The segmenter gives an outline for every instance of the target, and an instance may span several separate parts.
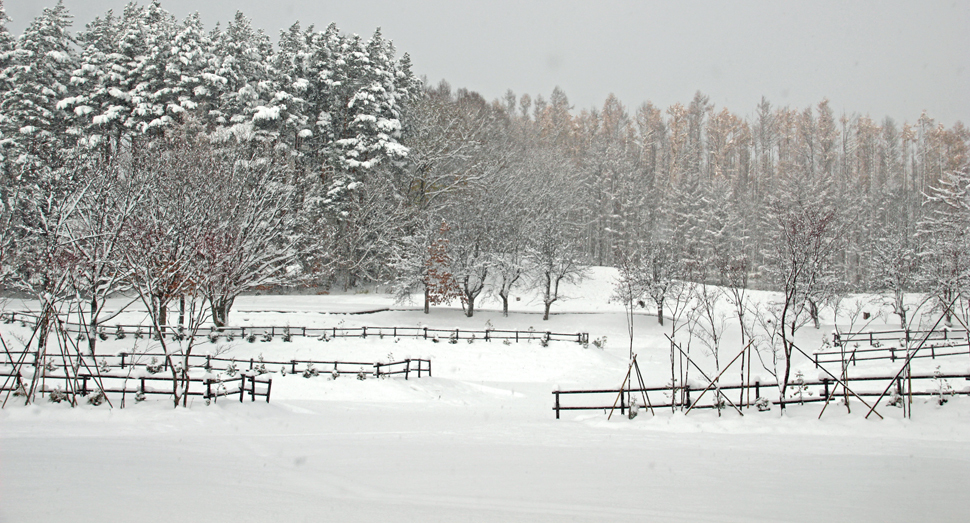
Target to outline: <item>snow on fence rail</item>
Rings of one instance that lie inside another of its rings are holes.
[[[233,338],[291,336],[313,337],[321,339],[382,337],[386,336],[419,338],[435,340],[443,339],[464,340],[470,339],[522,341],[563,341],[581,343],[589,343],[589,333],[558,333],[549,331],[488,329],[483,330],[463,329],[442,329],[426,327],[375,327],[371,326],[355,327],[252,326],[239,327],[213,327],[207,331],[201,330],[195,333],[196,337],[224,336]],[[154,328],[148,325],[123,324],[101,325],[98,335],[106,336],[121,330],[124,334],[149,333]],[[28,313],[14,311],[0,313],[0,320],[10,323],[17,321],[28,322],[36,322],[36,316]],[[77,323],[65,322],[68,332],[75,334],[86,334],[88,327]],[[161,326],[161,332],[176,336],[189,334],[176,326]]]
[[[219,397],[239,395],[239,401],[243,402],[247,392],[253,402],[258,397],[265,397],[265,401],[269,404],[273,379],[252,374],[242,373],[235,377],[188,377],[187,382],[180,379],[178,385],[170,377],[150,375],[122,375],[78,373],[75,377],[66,372],[53,372],[44,374],[39,389],[41,396],[54,394],[61,395],[64,401],[78,401],[78,396],[83,398],[102,390],[106,394],[121,394],[123,407],[125,396],[129,395],[137,401],[143,400],[146,395],[171,395],[175,393],[174,387],[187,384],[183,395],[201,397],[207,400],[217,401]],[[9,370],[0,371],[0,392],[22,393],[26,388],[26,382],[31,376],[32,369],[26,369],[26,373]]]
[[[115,355],[101,355],[96,358],[72,356],[70,360],[58,363],[53,355],[40,362],[36,351],[3,351],[9,361],[0,363],[0,392],[18,393],[37,372],[41,372],[39,392],[43,395],[62,394],[72,402],[78,396],[85,397],[93,391],[101,389],[106,393],[121,394],[123,403],[126,395],[131,394],[139,401],[149,394],[174,395],[177,384],[170,375],[169,359],[161,352],[119,353]],[[272,379],[264,375],[278,372],[272,367],[278,367],[281,374],[300,374],[308,378],[320,375],[372,375],[376,378],[403,375],[406,380],[412,377],[432,377],[430,359],[409,358],[396,362],[360,362],[295,359],[278,361],[250,358],[247,369],[245,360],[208,355],[170,355],[177,365],[187,361],[188,384],[185,394],[215,401],[220,397],[238,394],[241,402],[247,392],[254,402],[256,397],[265,397],[269,403]],[[180,375],[179,383],[185,379]]]
[[[949,396],[961,394],[970,395],[970,385],[957,389],[946,380],[970,380],[970,374],[953,374],[935,373],[906,376],[866,376],[850,377],[846,383],[852,392],[847,392],[836,380],[829,378],[789,382],[789,392],[782,397],[772,400],[762,395],[762,388],[778,391],[778,383],[755,381],[753,385],[737,384],[724,384],[716,386],[709,383],[670,387],[581,390],[554,390],[554,410],[559,420],[561,411],[596,410],[608,411],[616,408],[624,415],[630,407],[632,401],[636,401],[639,408],[700,409],[720,408],[728,410],[732,407],[721,398],[726,397],[737,409],[755,407],[763,411],[768,403],[781,406],[827,401],[834,402],[847,394],[851,397],[881,397],[886,384],[895,381],[894,398],[906,395],[936,397],[943,401]],[[931,381],[932,388],[907,391],[904,381],[918,382]],[[881,383],[878,390],[858,390],[851,385],[857,382],[872,384]],[[565,404],[566,398],[582,398],[570,404]],[[729,395],[728,391],[736,391],[735,395]],[[638,398],[646,398],[647,405]],[[750,399],[753,388],[754,400]],[[651,397],[650,393],[661,393]],[[725,395],[720,397],[716,390]],[[693,392],[695,399],[690,399]]]
[[[923,342],[921,353],[912,356],[912,358],[933,358],[948,356],[970,355],[970,343],[967,331],[942,329],[934,331],[919,331],[899,330],[834,334],[834,344],[839,350],[816,351],[813,355],[815,366],[826,363],[834,363],[855,364],[860,361],[888,360],[893,361],[907,358],[907,348],[916,343]],[[861,347],[862,343],[868,344],[867,348]]]

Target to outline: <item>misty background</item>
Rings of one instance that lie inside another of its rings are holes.
[[[611,92],[630,107],[649,101],[661,107],[688,102],[697,90],[710,97],[711,103],[751,117],[763,95],[776,106],[807,107],[828,98],[835,113],[867,114],[877,121],[888,115],[899,121],[916,121],[924,110],[943,125],[970,120],[970,72],[970,3],[946,1],[682,2],[624,1],[595,2],[498,0],[463,2],[437,0],[402,2],[388,0],[330,1],[165,0],[163,7],[180,19],[197,10],[208,29],[220,22],[223,27],[240,9],[273,38],[298,20],[304,29],[313,23],[320,31],[333,21],[344,32],[369,36],[378,26],[400,53],[410,52],[416,72],[433,84],[441,80],[479,92],[490,101],[507,91],[548,95],[556,85],[566,92],[574,109],[599,107]],[[68,0],[64,3],[75,17],[75,31],[111,8],[120,15],[126,0]],[[17,35],[54,0],[6,0],[10,31]]]

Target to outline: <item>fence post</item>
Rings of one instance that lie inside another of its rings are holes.
[[[250,365],[249,369],[252,370],[254,366],[254,360],[252,357],[250,360]]]
[[[824,397],[827,399],[829,396],[829,379],[827,378],[823,378],[822,381],[823,381],[824,391]]]
[[[427,360],[428,364],[429,364],[428,367],[427,372],[429,377],[432,377],[431,368],[431,360]]]
[[[368,327],[364,326],[362,328],[362,338],[366,338],[367,336],[367,328]]]
[[[870,345],[872,345],[874,341],[873,338],[873,334],[870,330],[869,335],[869,341]]]
[[[515,332],[515,338],[517,344],[519,341],[519,332],[517,329]]]
[[[142,377],[140,379],[140,391],[143,395],[145,392],[145,379],[146,378]]]
[[[428,328],[426,327],[425,326],[423,330],[424,334],[424,339],[427,339],[428,336],[427,335]]]
[[[755,382],[756,396],[756,400],[759,399],[760,399],[760,381],[756,380]]]
[[[410,359],[406,359],[405,361],[406,365],[405,370],[405,379],[407,380],[408,378],[410,366]]]
[[[685,387],[686,397],[686,404],[689,408],[690,407],[692,403],[690,395],[691,389],[690,385],[686,383]]]
[[[126,354],[125,352],[121,352],[120,354],[121,358],[121,368],[124,369],[126,368],[125,357],[126,359]]]
[[[375,366],[375,375],[378,379],[381,376],[380,369],[381,364],[379,362],[374,364]]]
[[[489,329],[486,328],[485,331],[485,341],[490,341],[489,333]]]
[[[622,388],[620,391],[620,398],[621,414],[625,414],[626,406],[625,396],[625,392]]]
[[[895,348],[893,347],[889,347],[890,355],[891,357],[891,361],[895,362]]]
[[[560,393],[557,389],[555,392],[554,390],[555,400],[555,404],[556,420],[560,419],[560,396],[559,398]]]
[[[269,378],[267,384],[266,398],[266,402],[269,403],[270,401],[270,397],[272,380],[273,379]]]
[[[397,338],[397,328],[395,327],[393,327],[393,337]]]
[[[82,391],[82,396],[87,396],[88,392],[87,386],[88,380],[88,376],[84,376],[83,378]]]
[[[251,389],[250,394],[251,392],[251,401],[253,402],[255,401],[256,393],[256,378],[257,377],[254,376],[250,377]]]
[[[239,401],[242,402],[244,401],[245,385],[246,379],[246,375],[241,373],[240,377],[241,381],[240,388],[240,394]]]

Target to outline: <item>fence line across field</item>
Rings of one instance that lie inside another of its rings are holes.
[[[895,361],[906,357],[907,348],[918,341],[925,339],[922,353],[913,356],[914,359],[929,358],[934,359],[938,357],[966,355],[970,356],[970,342],[967,331],[946,330],[933,331],[880,331],[838,334],[834,342],[842,347],[838,350],[817,351],[812,355],[816,367],[824,363],[836,363],[855,364],[861,361],[890,360]],[[871,347],[865,348],[860,346],[849,348],[848,344],[868,343]],[[882,346],[884,342],[888,342],[886,346]]]
[[[393,362],[364,362],[329,360],[296,359],[284,360],[248,359],[248,369],[244,368],[247,360],[206,354],[191,354],[187,356],[176,354],[167,355],[178,362],[188,357],[188,368],[210,371],[225,372],[232,365],[239,365],[235,370],[239,372],[250,370],[258,370],[262,373],[276,373],[276,367],[294,374],[315,370],[319,373],[333,374],[334,370],[341,375],[359,374],[364,368],[371,369],[365,373],[376,377],[402,375],[407,379],[414,375],[419,378],[423,376],[432,377],[431,359],[409,358]],[[140,352],[136,353],[121,352],[114,354],[105,354],[94,357],[83,356],[91,367],[112,369],[143,368],[155,367],[160,372],[168,369],[168,359],[164,352]],[[33,365],[40,366],[45,362],[37,362],[37,351],[8,351],[9,357],[34,356]]]
[[[51,373],[44,376],[44,382],[39,391],[42,395],[57,392],[65,395],[86,397],[100,390],[107,394],[131,395],[135,398],[138,394],[171,395],[175,393],[174,388],[183,383],[181,377],[177,385],[169,376],[126,376],[107,374],[79,374],[75,377],[65,373]],[[239,401],[243,402],[247,393],[253,402],[258,397],[265,397],[265,401],[269,404],[272,386],[272,378],[242,373],[238,376],[218,378],[189,376],[184,382],[187,386],[183,394],[217,401],[219,397],[239,395]],[[0,384],[0,392],[16,392],[24,378],[21,373],[3,370],[0,374],[7,386]],[[103,389],[93,386],[96,379],[104,385]],[[80,386],[75,390],[72,382],[77,382]],[[59,381],[65,383],[62,390],[58,385]],[[192,384],[197,384],[196,390],[192,390]],[[160,381],[164,386],[155,386]]]
[[[470,329],[446,329],[426,327],[375,327],[371,326],[353,327],[260,326],[226,326],[197,331],[194,337],[225,336],[244,338],[250,335],[257,336],[268,335],[272,337],[287,335],[320,338],[364,338],[376,336],[404,337],[430,339],[482,340],[489,341],[494,340],[525,341],[538,340],[589,343],[589,333],[559,333],[550,331],[491,329],[480,330]],[[150,325],[130,324],[101,324],[99,330],[110,336],[120,328],[127,335],[141,331],[144,335],[151,333],[155,327]],[[36,322],[37,316],[33,314],[14,311],[0,313],[0,319],[7,322],[24,321]],[[87,334],[91,327],[66,320],[67,331],[73,334]],[[175,324],[160,327],[163,333],[174,335],[189,335]]]
[[[717,408],[716,396],[712,396],[712,401],[697,403],[691,401],[691,392],[701,393],[708,385],[699,386],[687,385],[673,387],[667,386],[636,388],[578,390],[556,390],[552,392],[554,396],[554,410],[559,420],[561,411],[597,410],[610,411],[614,406],[612,399],[619,396],[619,405],[622,415],[630,407],[633,396],[639,394],[662,393],[664,398],[670,397],[669,401],[659,403],[651,398],[651,405],[654,409],[679,407],[701,409]],[[789,382],[789,388],[802,389],[802,394],[784,399],[766,400],[775,405],[779,406],[829,401],[844,394],[836,380],[827,378],[818,380]],[[754,387],[756,398],[754,402],[741,401],[736,405],[743,407],[757,406],[762,397],[761,388],[777,389],[779,383],[755,381],[753,385],[732,383],[715,386],[720,391],[743,391]],[[859,376],[847,378],[847,383],[862,382],[896,382],[897,392],[900,396],[904,394],[904,378],[892,376]],[[948,373],[935,373],[931,374],[913,374],[905,379],[915,381],[958,379],[970,380],[970,374]],[[605,397],[604,404],[564,404],[564,398],[570,396]],[[914,396],[930,397],[939,396],[941,391],[925,390],[905,392]],[[879,397],[882,391],[864,391],[854,390],[855,395],[865,397]],[[970,395],[970,386],[961,391],[955,390],[945,393],[949,395]],[[802,387],[811,387],[822,388],[819,394],[810,393]],[[684,401],[677,401],[679,392],[685,392]]]

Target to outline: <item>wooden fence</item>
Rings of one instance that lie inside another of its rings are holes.
[[[959,330],[940,329],[933,331],[919,331],[897,330],[870,332],[862,332],[835,334],[833,342],[836,348],[815,352],[813,356],[815,367],[827,363],[839,363],[856,365],[860,361],[890,360],[905,359],[907,355],[907,347],[911,347],[915,344],[922,343],[921,352],[911,357],[915,359],[922,358],[936,359],[937,357],[970,355],[970,343],[967,331]]]
[[[186,388],[183,394],[190,397],[202,397],[207,400],[217,401],[219,397],[238,395],[241,403],[248,392],[252,401],[259,397],[265,397],[266,403],[270,401],[272,379],[252,373],[242,373],[234,377],[188,377],[187,381],[179,380],[177,385],[170,376],[140,375],[135,376],[125,375],[78,373],[76,377],[65,372],[50,372],[43,375],[38,391],[42,397],[54,393],[63,394],[68,401],[86,397],[100,390],[107,394],[121,395],[122,403],[128,395],[138,401],[149,395],[171,395],[175,393],[174,387],[185,384]],[[8,370],[0,372],[0,392],[10,392],[15,393],[25,387],[27,378],[18,372]]]
[[[772,382],[762,383],[757,381],[751,386],[736,383],[717,386],[711,384],[667,387],[584,390],[553,390],[556,419],[560,419],[560,411],[598,410],[609,411],[617,408],[623,415],[630,407],[632,401],[636,401],[639,408],[668,409],[748,409],[769,403],[779,406],[830,401],[836,401],[848,394],[850,398],[881,397],[887,384],[894,382],[896,395],[937,396],[944,398],[950,395],[963,394],[970,395],[970,385],[959,389],[942,380],[970,380],[970,374],[936,373],[896,377],[892,376],[866,376],[850,377],[846,383],[852,392],[848,392],[833,379],[807,380],[795,380],[789,383],[789,392],[775,400],[761,394],[771,389],[777,397],[778,383]],[[918,390],[906,391],[907,385],[904,381],[921,383],[932,382],[936,390],[924,386]],[[879,386],[878,390],[858,390],[852,385],[861,383]],[[567,398],[581,398],[570,404],[566,404]],[[944,383],[952,388],[946,390]]]
[[[444,340],[525,341],[537,340],[542,342],[559,341],[589,343],[589,333],[558,333],[549,331],[488,329],[483,330],[465,329],[439,329],[427,327],[324,327],[282,326],[229,326],[220,328],[213,327],[209,330],[199,330],[194,336],[199,337],[220,337],[250,339],[271,339],[278,336],[284,338],[298,336],[322,339],[383,337],[387,336],[397,338],[409,337],[439,341]],[[119,333],[126,335],[149,335],[154,328],[147,325],[123,324],[101,325],[98,334],[104,337],[115,336]],[[28,313],[14,311],[0,313],[0,320],[9,323],[17,321],[32,323],[36,321],[36,316]],[[65,321],[67,331],[72,334],[87,334],[87,326]],[[189,334],[177,326],[163,326],[160,330],[170,336],[184,336]]]

